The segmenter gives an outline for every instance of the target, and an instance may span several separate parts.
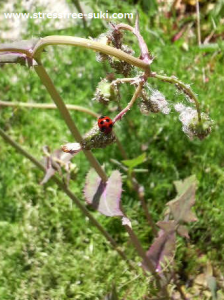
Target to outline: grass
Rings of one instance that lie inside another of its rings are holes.
[[[147,292],[148,284],[139,272],[130,271],[125,263],[121,261],[105,240],[62,192],[51,181],[44,186],[38,185],[44,175],[1,140],[0,153],[1,161],[0,180],[0,299],[7,300],[50,299],[54,300],[81,299],[90,300],[102,299],[112,288],[115,282],[120,296],[129,299],[141,299]],[[143,34],[155,58],[152,69],[157,72],[176,76],[183,81],[190,83],[198,95],[204,111],[208,111],[215,124],[212,134],[203,141],[190,141],[183,133],[176,114],[143,116],[136,105],[127,115],[135,127],[133,132],[125,118],[116,126],[116,131],[130,159],[140,155],[142,145],[146,146],[147,161],[141,166],[150,172],[137,175],[139,181],[145,186],[146,196],[150,211],[155,221],[160,219],[165,208],[165,204],[175,196],[173,181],[195,174],[198,181],[197,199],[195,207],[198,220],[190,229],[190,241],[186,243],[183,239],[178,239],[177,266],[183,270],[181,274],[183,282],[186,276],[199,274],[201,263],[197,260],[198,254],[205,254],[208,260],[217,268],[224,271],[220,263],[224,258],[222,247],[224,242],[223,203],[224,156],[223,151],[224,119],[222,113],[222,88],[224,80],[223,65],[223,53],[205,52],[199,51],[195,39],[190,46],[189,51],[184,51],[180,43],[171,43],[169,35],[155,27],[152,35],[148,31],[150,27],[145,15],[141,13]],[[67,103],[80,105],[92,108],[95,112],[112,116],[117,114],[91,100],[98,82],[109,70],[109,66],[103,66],[96,61],[94,53],[70,47],[49,47],[44,55],[44,62],[56,86]],[[7,130],[8,134],[33,154],[41,159],[42,155],[42,146],[48,145],[54,150],[65,142],[73,139],[57,111],[17,108],[1,108],[0,113],[0,126]],[[46,103],[52,101],[33,70],[14,65],[8,65],[1,68],[0,87],[0,100],[5,101],[13,101]],[[126,212],[133,221],[133,226],[146,249],[150,246],[152,239],[151,230],[147,225],[136,196],[129,188],[124,179],[124,191],[122,202]],[[104,226],[131,259],[139,262],[127,236],[118,219],[104,217],[93,211],[95,216]],[[75,194],[84,201],[82,192],[84,181],[89,165],[82,153],[73,158],[78,170],[71,187]],[[115,144],[103,150],[95,150],[94,153],[109,174],[116,167],[110,162],[110,158],[121,160],[121,156]],[[185,101],[184,97],[168,84],[151,79],[150,84],[164,94],[170,102]],[[89,130],[96,119],[80,112],[71,112],[82,134]],[[77,25],[74,29],[62,30],[61,34],[87,37],[89,33]],[[124,86],[121,103],[123,107],[131,97],[131,89]],[[96,25],[96,34],[103,30],[100,21],[93,21],[92,33]],[[32,25],[26,33],[26,38],[33,34],[34,28]],[[209,82],[203,82],[203,67]],[[41,36],[50,34],[41,29]],[[132,44],[133,40],[128,34],[128,38]]]

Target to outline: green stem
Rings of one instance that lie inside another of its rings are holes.
[[[57,109],[57,107],[55,104],[51,103],[39,104],[41,103],[30,103],[14,102],[0,101],[0,108],[1,106],[8,107],[22,107],[29,108],[48,109]],[[75,110],[86,113],[92,116],[97,118],[99,115],[92,111],[84,107],[78,105],[74,105],[66,104],[66,108],[70,110]]]
[[[81,13],[82,13],[83,17],[82,19],[83,25],[83,26],[86,30],[87,26],[87,21],[85,15],[85,14],[79,1],[80,0],[72,0],[72,2],[75,6],[78,12]]]
[[[79,143],[83,142],[82,141],[82,137],[79,131],[71,117],[71,116],[63,101],[55,87],[51,79],[48,74],[43,65],[42,65],[40,61],[35,67],[35,70],[44,85],[49,93],[52,99],[55,103],[62,116],[76,141]],[[91,151],[83,150],[84,153],[91,165],[96,171],[103,181],[106,182],[108,178],[105,172],[102,168],[99,163],[93,155]]]
[[[121,50],[101,43],[93,40],[76,37],[66,36],[47,36],[39,40],[34,48],[32,55],[33,58],[39,60],[42,52],[46,46],[51,45],[67,45],[76,46],[84,48],[89,49],[108,55],[113,56],[117,58],[142,69],[148,72],[149,70],[149,65],[140,59],[128,54]],[[6,51],[19,52],[19,49],[1,49],[0,47],[0,51]],[[27,49],[26,54],[30,57],[31,55]]]
[[[199,103],[196,96],[193,92],[190,87],[179,80],[176,77],[172,76],[170,77],[161,75],[154,73],[152,74],[152,78],[156,78],[169,83],[174,84],[185,93],[188,97],[194,101],[196,108],[198,116],[198,121],[201,122],[201,112]]]
[[[119,249],[119,248],[115,241],[101,225],[91,214],[88,210],[72,192],[65,184],[54,175],[51,178],[57,185],[62,191],[64,191],[67,195],[75,204],[90,221],[93,225],[97,227],[98,229],[108,241],[111,245],[118,253],[129,265],[132,269],[135,269],[133,265],[130,262],[123,251]],[[13,147],[21,154],[31,161],[35,166],[44,172],[45,172],[45,167],[34,157],[17,143],[12,139],[0,128],[0,136],[8,143]]]

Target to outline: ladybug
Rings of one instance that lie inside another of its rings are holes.
[[[113,125],[113,121],[107,116],[101,116],[98,120],[98,124],[100,131],[104,132],[105,134],[109,134],[112,130]]]

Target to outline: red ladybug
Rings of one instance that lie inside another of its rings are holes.
[[[105,134],[109,134],[112,130],[113,125],[113,121],[107,116],[101,116],[98,120],[98,124],[100,131],[104,132]]]

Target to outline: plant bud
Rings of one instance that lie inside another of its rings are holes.
[[[110,44],[110,40],[107,35],[107,32],[106,34],[104,33],[102,34],[98,37],[99,38],[93,39],[96,41],[102,43],[102,45],[108,45]],[[108,60],[109,56],[105,54],[98,52],[96,55],[96,60],[99,62],[103,62],[107,60]]]
[[[141,113],[148,115],[151,111],[153,113],[157,113],[161,112],[165,114],[169,114],[170,110],[169,106],[168,108],[168,103],[164,95],[157,90],[152,90],[151,88],[151,95],[148,95],[145,89],[142,90],[142,95],[140,105],[140,109]]]
[[[104,79],[100,81],[98,85],[95,93],[95,97],[94,99],[101,103],[105,105],[108,105],[110,101],[114,101],[119,100],[119,91],[117,86],[116,85],[112,85],[107,79]]]
[[[82,143],[81,141],[81,146],[83,150],[89,150],[97,148],[104,148],[114,142],[115,142],[115,136],[112,130],[109,134],[105,134],[105,133],[100,131],[97,123],[84,137]]]
[[[199,122],[198,118],[198,114],[196,110],[179,103],[174,106],[175,110],[180,114],[179,118],[182,124],[183,124],[182,129],[191,140],[195,137],[199,138],[201,140],[203,139],[210,134],[212,128],[213,122],[206,114],[202,113],[201,116],[201,121]]]

